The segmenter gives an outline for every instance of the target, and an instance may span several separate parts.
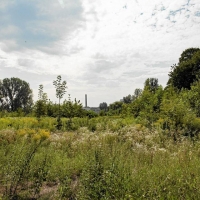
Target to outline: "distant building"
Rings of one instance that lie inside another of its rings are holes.
[[[94,112],[99,113],[100,112],[100,108],[98,107],[88,107],[87,104],[87,94],[85,94],[85,107],[83,107],[83,109],[89,111],[90,110]]]

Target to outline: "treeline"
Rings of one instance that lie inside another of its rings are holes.
[[[200,61],[200,48],[191,48],[185,50],[180,56],[178,64],[173,65],[169,74],[169,79],[165,88],[158,84],[158,79],[154,78],[149,78],[145,81],[143,89],[136,89],[133,95],[129,95],[123,98],[123,102],[119,101],[109,105],[108,112],[103,114],[111,115],[134,116],[138,121],[146,126],[151,127],[158,127],[158,128],[170,130],[170,134],[174,132],[174,137],[176,140],[176,134],[180,133],[186,135],[196,135],[200,130]]]
[[[151,127],[157,126],[163,129],[180,130],[187,134],[195,134],[200,128],[200,64],[200,48],[188,48],[181,55],[178,63],[173,65],[169,74],[169,79],[165,88],[160,85],[157,78],[149,78],[145,81],[143,89],[135,89],[134,94],[123,97],[123,101],[118,101],[111,104],[109,106],[104,102],[99,105],[101,111],[98,115],[102,116],[106,115],[111,116],[115,115],[126,116],[131,116],[137,119],[140,124]],[[35,116],[39,118],[43,116],[72,118],[75,117],[83,117],[87,116],[91,118],[97,116],[97,114],[91,111],[84,110],[82,104],[76,100],[72,101],[69,94],[67,101],[65,99],[61,105],[60,100],[66,92],[66,82],[61,80],[61,76],[57,76],[57,81],[52,82],[56,89],[56,94],[59,100],[58,104],[52,102],[44,91],[42,85],[39,86],[38,99],[34,104],[32,98],[33,95],[28,83],[17,78],[6,79],[0,80],[0,102],[1,116],[25,116],[23,115]]]
[[[97,116],[97,114],[91,111],[84,110],[82,105],[79,100],[71,100],[70,94],[68,94],[68,99],[65,99],[61,104],[60,101],[64,95],[66,91],[67,86],[65,81],[61,82],[61,77],[60,74],[57,78],[57,81],[53,81],[53,85],[56,87],[56,96],[60,103],[55,103],[49,99],[47,93],[45,93],[43,85],[39,85],[38,94],[38,100],[35,102],[33,102],[33,94],[29,84],[25,81],[14,77],[10,78],[6,78],[0,81],[0,117],[7,117],[5,116],[13,117],[34,116],[38,118],[46,116],[51,117],[64,117],[68,118],[79,117],[83,117],[87,116],[91,118]]]

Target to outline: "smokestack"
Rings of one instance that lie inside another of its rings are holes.
[[[85,94],[85,106],[87,109],[87,94]]]

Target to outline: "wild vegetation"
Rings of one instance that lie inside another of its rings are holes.
[[[179,137],[178,141],[175,142],[170,132],[156,129],[148,129],[131,118],[114,118],[105,116],[91,119],[86,118],[73,120],[74,126],[79,127],[76,131],[49,131],[46,129],[56,123],[56,119],[47,118],[42,120],[38,123],[37,118],[21,118],[14,122],[14,118],[1,118],[1,127],[0,136],[1,140],[0,155],[0,173],[1,177],[0,188],[2,199],[115,199],[198,199],[200,196],[199,186],[200,182],[200,141],[196,138],[189,138],[185,136]],[[12,123],[12,127],[8,128]]]
[[[47,94],[43,92],[43,86],[39,85],[38,101],[33,105],[17,104],[13,107],[9,96],[5,96],[1,87],[7,87],[2,80],[0,86],[0,102],[1,107],[0,118],[0,198],[5,199],[109,199],[199,199],[200,195],[199,185],[200,181],[200,142],[199,138],[200,126],[200,86],[199,73],[200,50],[196,48],[186,49],[182,54],[178,63],[172,67],[167,85],[164,89],[155,78],[148,78],[145,82],[143,89],[136,89],[134,94],[123,98],[123,102],[114,102],[108,106],[106,102],[100,104],[101,112],[97,114],[91,111],[83,110],[82,105],[76,99],[72,101],[70,97],[62,103],[54,104],[47,98]],[[53,81],[57,91],[57,96],[60,100],[65,93],[66,82],[61,82],[61,76],[58,76],[57,81]]]

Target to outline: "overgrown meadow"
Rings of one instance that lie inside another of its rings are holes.
[[[56,130],[56,118],[43,117],[39,120],[33,117],[11,118],[0,118],[0,194],[2,199],[95,199],[185,199],[200,199],[200,193],[199,187],[200,183],[200,141],[195,137],[187,137],[181,134],[175,142],[170,132],[162,129],[157,125],[151,128],[147,128],[132,118],[114,117],[105,117],[90,118],[73,118],[69,125],[69,119],[62,119],[62,130]]]
[[[176,200],[195,199],[200,199],[200,141],[199,137],[200,127],[200,48],[189,48],[182,53],[178,64],[172,67],[167,85],[164,89],[159,83],[157,78],[149,78],[145,81],[143,90],[136,88],[134,94],[123,97],[123,101],[117,101],[107,106],[106,102],[100,103],[99,107],[101,111],[97,114],[89,108],[84,109],[80,101],[74,100],[68,95],[68,100],[60,101],[66,92],[66,81],[62,81],[60,74],[53,83],[56,89],[56,94],[59,104],[54,103],[47,98],[47,94],[43,92],[43,85],[39,86],[38,100],[33,105],[31,90],[28,83],[16,78],[0,80],[0,199],[16,200],[20,199],[29,200],[38,199],[59,200],[63,199],[74,200],[101,200],[172,199]],[[21,96],[16,94],[26,94]]]

